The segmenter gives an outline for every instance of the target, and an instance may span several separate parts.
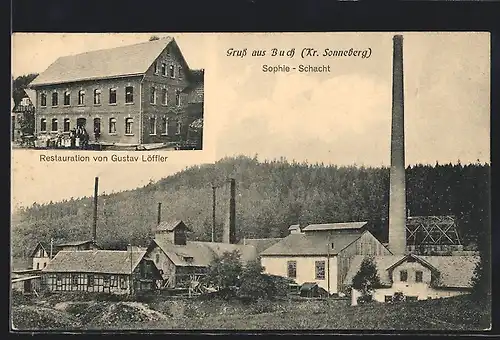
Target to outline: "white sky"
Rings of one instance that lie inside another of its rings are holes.
[[[260,160],[284,157],[290,160],[331,163],[341,165],[389,165],[392,65],[392,33],[277,33],[273,34],[173,34],[191,68],[205,68],[205,133],[207,150],[189,157],[173,156],[169,165],[60,164],[42,165],[38,161],[36,152],[14,151],[13,186],[13,203],[22,205],[92,194],[93,176],[100,175],[103,191],[130,189],[164,177],[189,165],[218,159],[226,155],[259,155]],[[490,162],[490,60],[489,33],[404,33],[406,164],[425,163]],[[132,34],[17,34],[13,36],[13,77],[34,72],[41,72],[60,56],[146,41],[154,33]],[[230,47],[251,49],[292,48],[314,47],[318,49],[373,49],[370,59],[350,58],[318,58],[314,59],[259,57],[231,58],[224,56]],[[271,74],[261,72],[262,64],[285,64],[296,66],[302,63],[331,65],[332,73],[320,74]],[[75,176],[85,182],[75,186]],[[64,174],[53,179],[53,173]]]

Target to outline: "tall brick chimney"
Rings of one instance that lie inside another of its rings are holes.
[[[230,192],[229,211],[229,215],[228,222],[225,224],[223,232],[223,243],[236,243],[236,232],[235,228],[236,210],[235,195],[236,197],[235,179],[230,179]]]
[[[405,154],[404,131],[404,88],[403,65],[403,38],[400,34],[393,37],[393,75],[392,98],[392,114],[391,147],[390,182],[389,209],[389,248],[393,254],[398,255],[406,253],[406,200],[405,177]]]
[[[95,177],[94,193],[93,216],[92,236],[92,240],[95,244],[97,236],[97,232],[98,204],[98,184],[99,178]]]

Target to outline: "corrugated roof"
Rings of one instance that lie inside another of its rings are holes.
[[[422,256],[412,255],[416,258],[425,261],[438,271],[440,275],[440,279],[438,283],[438,287],[449,288],[467,288],[471,287],[471,280],[473,276],[474,269],[476,264],[479,260],[479,256]],[[377,256],[373,257],[381,283],[387,286],[392,286],[389,268],[398,262],[405,259],[406,255],[392,255],[388,256]],[[355,255],[351,261],[350,267],[344,280],[344,284],[349,285],[360,267],[362,261],[365,255]]]
[[[92,51],[75,55],[60,57],[43,72],[30,83],[30,86],[44,85],[95,79],[104,78],[110,78],[131,75],[137,75],[144,74],[160,54],[174,39],[168,37],[157,40],[145,42],[132,45],[100,50]]]
[[[240,241],[239,244],[249,245],[254,247],[256,250],[257,254],[259,254],[273,245],[282,240],[282,238],[266,238],[262,239],[245,239]]]
[[[47,273],[58,272],[91,273],[124,274],[130,274],[131,268],[131,256],[132,258],[132,268],[135,269],[140,261],[146,253],[146,251],[132,252],[132,257],[130,252],[126,251],[100,250],[86,250],[77,252],[69,251],[60,251],[48,264],[42,271]]]
[[[284,238],[280,241],[262,252],[261,256],[281,255],[296,256],[314,255],[318,256],[335,255],[347,246],[361,237],[362,233],[345,233],[333,234],[326,238],[325,235],[310,233],[305,234],[291,234]],[[330,246],[333,242],[333,248]]]
[[[159,231],[172,231],[176,228],[180,226],[182,226],[186,228],[187,230],[191,231],[189,227],[188,228],[182,220],[176,220],[174,221],[166,221],[162,222],[157,226],[156,230]]]
[[[176,245],[169,242],[165,242],[155,239],[154,241],[172,261],[177,266],[190,266],[207,267],[216,256],[220,256],[226,251],[230,252],[236,250],[240,252],[242,261],[245,263],[257,258],[257,253],[254,247],[234,244],[217,243],[207,242],[189,241],[184,245]]]
[[[311,224],[307,226],[302,230],[304,231],[316,231],[335,230],[356,229],[360,229],[368,223],[366,222],[346,222],[344,223],[339,223],[317,224]]]

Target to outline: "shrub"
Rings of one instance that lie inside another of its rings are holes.
[[[362,262],[360,268],[354,277],[352,281],[352,287],[357,290],[360,291],[365,300],[367,299],[371,299],[371,296],[374,289],[380,287],[380,280],[378,274],[377,269],[372,257],[365,257]],[[367,297],[370,296],[370,298]]]

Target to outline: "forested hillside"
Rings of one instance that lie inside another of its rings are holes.
[[[162,220],[182,219],[193,231],[191,239],[210,240],[212,221],[212,182],[217,184],[217,238],[221,239],[223,223],[227,220],[229,196],[229,177],[235,178],[237,185],[237,237],[277,237],[286,235],[290,223],[318,223],[352,221],[369,221],[371,231],[384,241],[387,237],[389,168],[343,167],[319,164],[311,165],[281,160],[259,162],[257,158],[239,157],[222,159],[216,163],[192,167],[139,189],[99,196],[97,239],[104,248],[117,249],[124,247],[127,243],[146,245],[157,220],[157,204],[162,201]],[[407,205],[411,215],[430,215],[453,214],[459,218],[459,231],[464,239],[471,240],[489,228],[490,198],[490,165],[484,164],[460,165],[439,165],[431,166],[416,165],[407,169]],[[49,241],[52,236],[56,242],[90,238],[93,212],[91,197],[41,205],[36,204],[15,214],[12,220],[12,243],[14,256],[28,255],[37,241]],[[93,183],[92,177],[85,179]]]

